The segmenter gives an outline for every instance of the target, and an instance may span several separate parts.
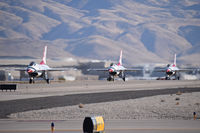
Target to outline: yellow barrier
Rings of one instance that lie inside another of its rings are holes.
[[[86,133],[105,133],[104,121],[102,116],[96,116],[98,117],[93,116],[95,117],[85,117],[83,124],[83,132]]]

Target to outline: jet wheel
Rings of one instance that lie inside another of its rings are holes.
[[[114,81],[114,77],[113,79],[111,76],[107,78],[107,81]]]
[[[30,85],[33,81],[32,79],[29,79],[29,80]]]
[[[35,83],[34,79],[31,79],[30,77],[29,82],[30,84]]]
[[[170,80],[170,78],[168,77],[166,77],[165,80]]]
[[[107,81],[111,81],[111,79],[113,78],[109,77],[108,76]]]
[[[47,78],[46,81],[49,85],[50,81],[49,78],[48,80]]]

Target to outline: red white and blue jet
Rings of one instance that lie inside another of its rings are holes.
[[[156,71],[163,72],[165,72],[166,77],[165,78],[166,80],[170,80],[172,76],[175,76],[175,79],[179,80],[180,78],[180,72],[194,71],[192,70],[194,69],[179,69],[176,64],[176,53],[174,56],[174,60],[173,64],[168,64],[166,68],[167,69],[161,69]]]
[[[39,77],[44,79],[49,85],[50,81],[48,75],[48,71],[65,71],[66,69],[55,68],[51,68],[47,65],[46,61],[47,47],[46,45],[44,48],[44,49],[42,61],[41,60],[40,64],[34,63],[36,62],[32,62],[26,67],[28,68],[20,69],[14,69],[17,71],[26,71],[28,73],[29,77],[29,81],[30,85],[31,83],[35,83],[34,79],[36,78],[40,78]]]
[[[98,69],[88,69],[88,71],[94,70],[95,71],[108,71],[109,75],[107,79],[109,81],[114,81],[114,78],[118,76],[119,77],[123,79],[124,82],[126,79],[125,75],[125,71],[141,71],[141,69],[129,69],[125,68],[122,64],[122,49],[120,52],[120,56],[119,60],[117,64],[111,63],[109,67],[108,68]]]

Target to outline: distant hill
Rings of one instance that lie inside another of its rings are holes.
[[[177,53],[177,59],[178,63],[189,64],[196,64],[200,65],[200,1],[196,0],[110,0],[25,0],[0,0],[0,56],[25,56],[37,58],[42,56],[41,55],[44,45],[48,45],[48,58],[61,57],[77,57],[93,59],[99,59],[118,60],[120,50],[123,50],[124,63],[128,64],[147,63],[168,63],[172,62],[174,53]]]

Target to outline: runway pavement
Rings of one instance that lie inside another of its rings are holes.
[[[4,118],[11,113],[26,111],[36,109],[42,109],[56,107],[75,105],[79,104],[80,102],[84,104],[91,103],[96,103],[110,101],[124,100],[157,95],[172,94],[179,92],[177,91],[186,92],[193,92],[200,91],[200,81],[146,81],[144,80],[140,81],[130,81],[126,82],[118,81],[113,82],[101,81],[79,81],[62,83],[44,84],[36,84],[32,85],[26,84],[19,84],[16,92],[0,92],[0,133],[11,133],[16,132],[31,133],[39,133],[50,132],[50,126],[51,120],[43,121],[24,121],[10,120]],[[132,120],[110,120],[105,122],[106,126],[106,133],[146,133],[167,132],[165,133],[178,132],[184,133],[182,132],[199,133],[200,131],[200,120]],[[64,133],[68,132],[73,133],[82,133],[82,121],[75,121],[55,121],[56,132]]]
[[[81,103],[84,104],[94,103],[109,102],[123,100],[133,99],[152,96],[159,95],[170,94],[174,94],[178,92],[179,91],[181,91],[181,93],[190,92],[198,92],[200,91],[200,87],[188,88],[184,87],[172,88],[152,89],[148,89],[148,87],[145,89],[137,89],[126,88],[126,84],[122,84],[124,88],[120,88],[123,90],[116,89],[115,91],[111,90],[112,91],[97,90],[101,92],[96,92],[92,93],[92,92],[88,93],[68,94],[63,93],[63,95],[59,95],[55,94],[54,96],[39,97],[23,99],[22,99],[3,101],[0,102],[0,118],[7,118],[8,115],[12,113],[22,112],[26,111],[44,109],[52,108],[57,107],[62,107],[66,106],[77,105]],[[110,86],[114,89],[115,89],[115,85],[111,84],[114,86]],[[27,95],[24,93],[20,94],[18,95]],[[131,85],[134,86],[134,84]]]
[[[22,99],[39,97],[56,96],[64,95],[77,94],[89,93],[110,92],[121,91],[152,90],[158,89],[175,88],[191,88],[200,87],[200,81],[198,80],[178,80],[180,81],[174,80],[163,80],[165,81],[159,80],[134,80],[123,82],[125,81],[116,81],[112,82],[102,81],[90,80],[92,81],[81,81],[54,83],[54,82],[50,84],[43,83],[43,84],[39,83],[33,84],[17,84],[17,88],[16,92],[0,92],[0,101],[12,100],[17,99]]]
[[[161,133],[159,132],[166,133],[170,133],[174,132],[179,133],[199,133],[200,131],[200,121],[198,120],[146,120],[111,120],[109,121],[105,121],[105,132],[108,133]],[[41,133],[50,132],[50,125],[52,121],[51,120],[47,121],[16,121],[6,120],[2,120],[1,119],[0,124],[4,126],[0,126],[0,133],[12,133],[17,132],[30,133]],[[53,121],[55,125],[55,133],[59,132],[60,133],[83,133],[82,128],[83,120],[79,121],[75,120],[70,120],[72,121]]]

